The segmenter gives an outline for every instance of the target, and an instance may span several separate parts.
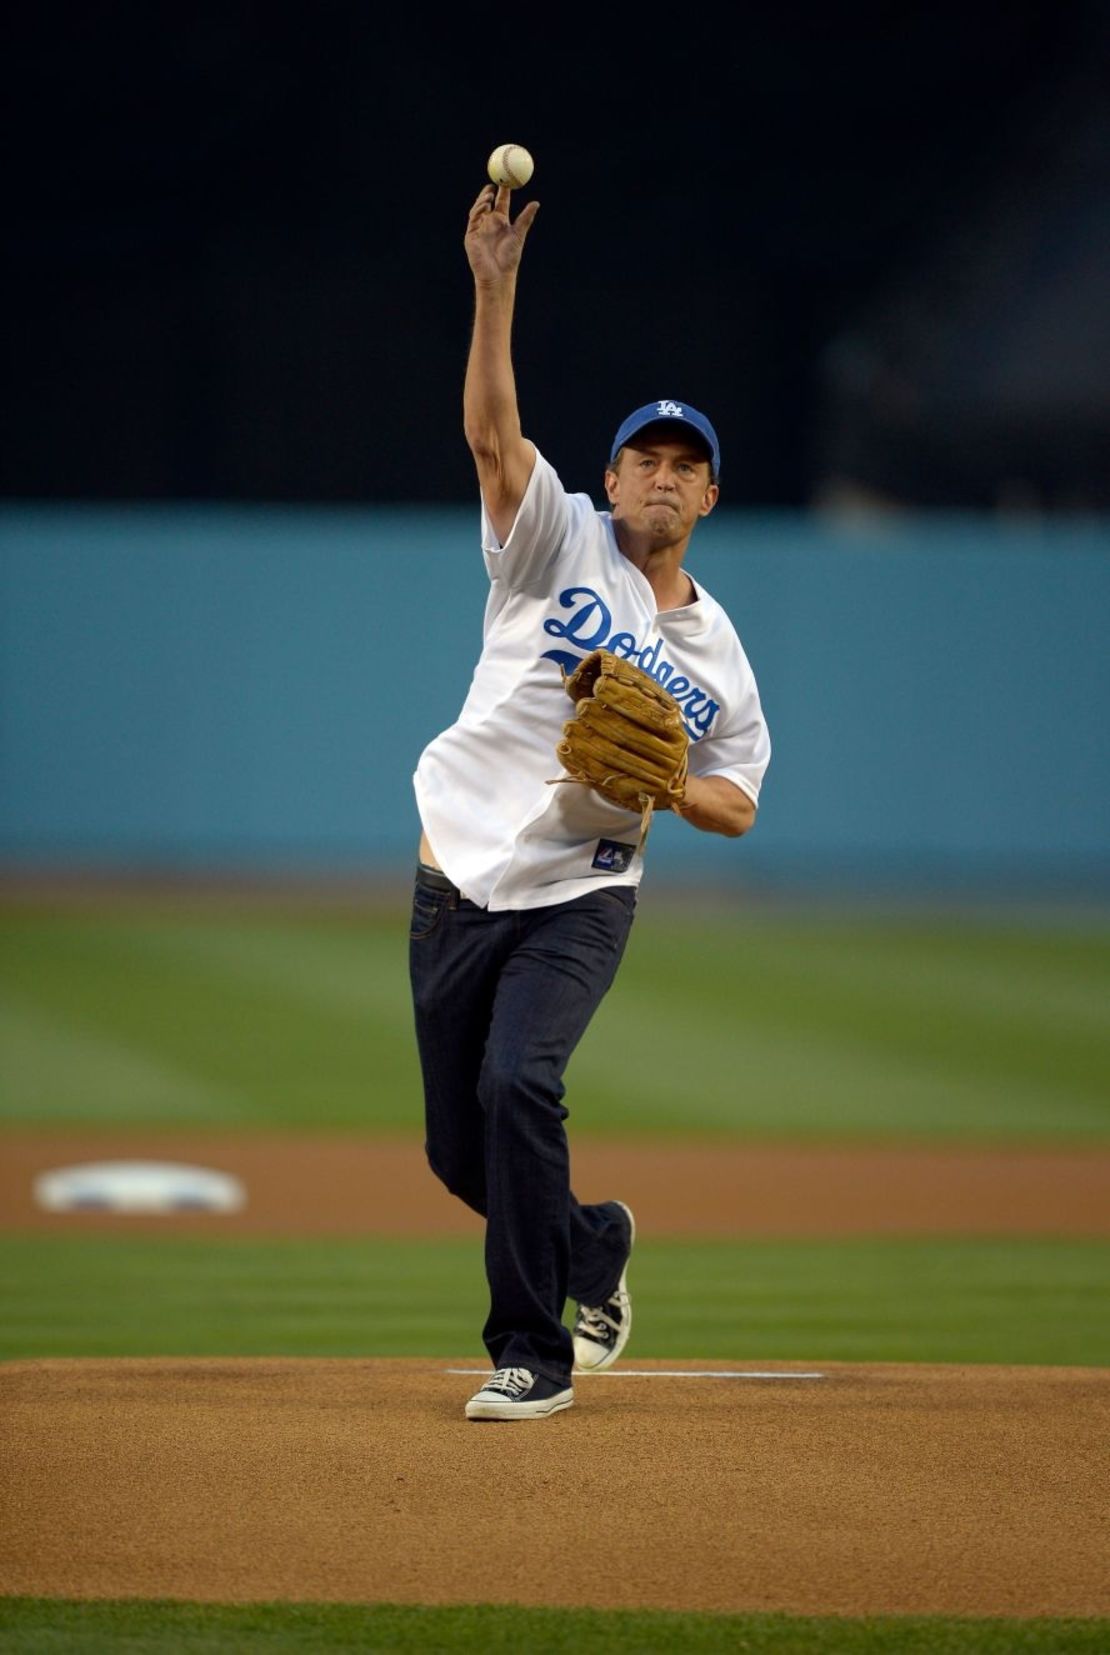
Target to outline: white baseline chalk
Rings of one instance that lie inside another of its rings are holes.
[[[747,1370],[738,1371],[716,1370],[636,1370],[616,1368],[599,1372],[574,1369],[572,1378],[659,1378],[755,1380],[821,1380],[826,1376],[820,1372],[790,1372]],[[447,1368],[445,1372],[452,1375],[487,1376],[494,1370],[486,1368]]]

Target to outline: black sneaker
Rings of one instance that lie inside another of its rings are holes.
[[[507,1420],[541,1418],[570,1407],[573,1402],[573,1388],[562,1388],[557,1384],[524,1368],[513,1367],[497,1369],[465,1406],[466,1417],[475,1420]]]
[[[608,1368],[623,1351],[631,1331],[632,1313],[630,1296],[627,1290],[627,1260],[615,1290],[603,1304],[595,1307],[579,1304],[573,1328],[573,1343],[577,1369],[597,1372]],[[624,1203],[617,1202],[629,1221],[629,1256],[635,1240],[635,1222],[631,1211]]]

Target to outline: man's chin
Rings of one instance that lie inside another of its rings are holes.
[[[679,538],[681,524],[678,512],[667,506],[649,507],[644,514],[644,523],[647,530],[654,538],[662,543],[668,543]]]

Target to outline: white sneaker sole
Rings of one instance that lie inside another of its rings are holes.
[[[628,1266],[627,1262],[617,1285],[616,1293],[624,1295],[625,1301],[620,1332],[613,1347],[607,1348],[581,1336],[574,1340],[575,1365],[578,1369],[587,1372],[601,1372],[611,1366],[619,1357],[627,1344],[632,1324],[632,1305],[626,1289]],[[618,1202],[628,1219],[630,1226],[630,1254],[635,1244],[636,1230],[634,1217],[630,1209],[622,1202]]]
[[[573,1388],[568,1388],[545,1399],[533,1402],[514,1402],[492,1393],[478,1392],[466,1405],[465,1412],[467,1419],[505,1421],[544,1418],[573,1406]]]

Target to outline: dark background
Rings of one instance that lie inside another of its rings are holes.
[[[470,502],[475,488],[459,416],[471,297],[461,233],[492,147],[510,140],[532,149],[542,210],[527,247],[515,352],[524,424],[572,488],[598,489],[609,436],[632,406],[665,395],[709,411],[722,437],[724,498],[730,505],[792,507],[852,502],[1064,512],[1110,507],[1110,131],[1106,96],[1110,6],[1019,3],[1003,6],[902,5],[883,14],[846,7],[544,13],[520,26],[514,11],[384,16],[369,6],[33,9],[5,26],[6,240],[0,487],[7,498]]]

